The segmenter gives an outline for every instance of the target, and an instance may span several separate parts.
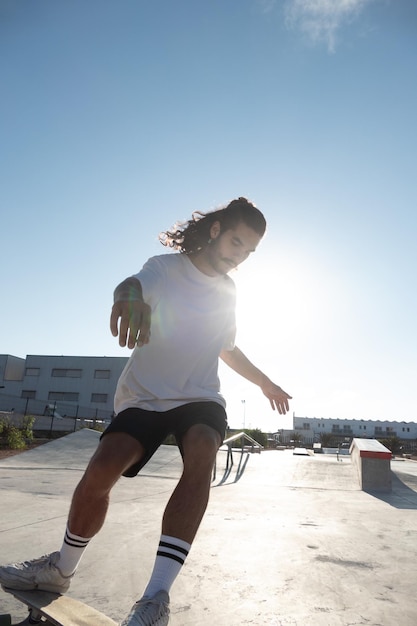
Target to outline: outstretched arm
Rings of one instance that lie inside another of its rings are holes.
[[[143,300],[141,283],[136,278],[132,277],[125,280],[117,286],[114,292],[114,303],[111,314],[110,323],[111,332],[115,337],[119,336],[119,345],[123,347],[127,344],[129,348],[133,349],[137,343],[140,346],[149,342],[150,332],[150,307]]]
[[[289,400],[293,398],[274,383],[260,370],[253,364],[249,360],[237,346],[233,350],[229,351],[224,350],[220,353],[220,357],[226,364],[243,377],[260,387],[263,393],[269,400],[273,410],[277,409],[280,414],[286,414],[289,409]]]

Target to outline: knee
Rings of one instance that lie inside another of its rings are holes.
[[[207,466],[211,469],[213,465],[217,452],[221,443],[221,438],[218,432],[209,426],[203,425],[195,425],[186,434],[183,441],[184,465],[203,468]]]
[[[87,468],[76,489],[77,495],[89,499],[101,498],[108,495],[117,479],[109,476],[105,466],[98,460],[92,459]]]
[[[113,442],[110,436],[105,437],[101,442],[96,452],[91,459],[83,477],[79,485],[79,490],[87,493],[91,493],[103,495],[109,492],[120,477],[129,467],[140,460],[142,452],[136,441],[132,446],[132,442],[128,440],[127,445],[122,444],[127,443],[122,439],[116,442],[116,438],[113,434],[114,443],[118,443],[120,445],[112,445]]]

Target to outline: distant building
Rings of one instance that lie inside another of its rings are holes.
[[[374,420],[341,419],[298,417],[293,415],[293,428],[294,432],[301,434],[305,443],[310,443],[320,440],[320,435],[325,433],[341,437],[373,438],[379,439],[383,438],[396,437],[409,440],[417,439],[417,423],[413,422],[406,422]]]
[[[113,413],[113,399],[118,379],[127,362],[128,357],[55,356],[27,355],[25,359],[9,355],[0,355],[0,411],[13,411],[20,413],[38,415],[47,415],[55,412],[62,416],[88,418],[110,419]]]

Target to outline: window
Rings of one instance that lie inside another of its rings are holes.
[[[26,367],[25,374],[27,376],[39,376],[40,374],[40,368],[34,367],[28,367],[27,369]]]
[[[105,403],[107,402],[108,394],[94,393],[92,393],[91,398],[91,402],[100,403]]]
[[[53,402],[54,401],[59,401],[78,402],[79,394],[77,393],[71,392],[67,392],[51,391],[48,395],[48,400]]]
[[[310,430],[310,423],[303,423],[303,429],[306,430]]]
[[[104,370],[96,369],[94,373],[94,378],[99,379],[109,379],[110,377],[110,370]]]
[[[52,370],[52,377],[61,377],[80,378],[81,376],[82,370],[80,369],[59,368],[55,368],[53,369]]]
[[[22,390],[21,394],[21,398],[30,399],[34,399],[36,396],[36,391],[34,390]]]

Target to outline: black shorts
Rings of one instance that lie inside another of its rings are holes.
[[[207,425],[219,432],[222,442],[224,438],[227,422],[225,409],[218,403],[213,401],[192,402],[164,412],[149,411],[138,408],[129,408],[119,413],[103,433],[102,437],[109,433],[116,432],[121,432],[129,434],[139,441],[145,449],[145,454],[143,459],[129,468],[123,475],[129,477],[136,476],[140,470],[150,459],[169,434],[174,435],[182,455],[182,438],[191,426],[199,424]]]

